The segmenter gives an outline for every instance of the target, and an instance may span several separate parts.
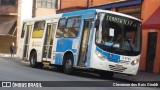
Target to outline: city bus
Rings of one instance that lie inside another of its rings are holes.
[[[23,26],[22,28],[19,46],[20,58],[25,59],[30,61],[30,66],[36,68],[41,68],[45,65],[51,65],[56,67],[62,70],[67,74],[72,74],[75,70],[79,69],[95,71],[95,72],[100,74],[101,77],[112,77],[116,73],[120,73],[130,75],[136,75],[139,67],[140,56],[141,50],[141,39],[142,35],[141,28],[141,20],[131,16],[111,11],[95,9],[87,9],[83,10],[58,14],[50,15],[52,16],[39,17],[26,20],[23,21]]]

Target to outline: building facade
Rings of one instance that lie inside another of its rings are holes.
[[[18,20],[17,31],[17,47],[19,43],[19,40],[21,33],[22,24],[23,20],[32,18],[37,17],[45,16],[50,15],[56,14],[56,10],[60,8],[59,7],[60,3],[59,5],[60,0],[17,0],[21,3],[18,4],[18,18],[17,22]],[[21,53],[18,49],[17,54],[18,56],[20,52]]]
[[[59,9],[60,0],[33,0],[33,8],[32,17],[36,17],[49,15],[56,14],[56,10]]]
[[[57,9],[57,13],[67,12],[70,11],[74,11],[78,10],[85,9],[92,7],[106,4],[120,2],[125,1],[127,0],[60,0],[60,6],[58,11]]]
[[[142,18],[142,22],[143,28],[142,33],[143,31],[142,41],[143,39],[142,44],[142,50],[141,61],[140,70],[142,70],[155,73],[160,73],[160,1],[158,0],[143,0],[142,5],[142,15],[141,13]]]
[[[9,53],[9,47],[13,41],[15,44],[15,54],[17,51],[18,43],[21,32],[21,28],[23,20],[25,19],[29,19],[35,17],[45,16],[48,15],[55,14],[57,9],[59,9],[60,1],[61,0],[0,0],[0,34],[0,53]]]
[[[17,2],[18,4],[18,0],[0,0],[0,53],[7,53],[11,52],[9,50],[9,48],[13,41],[14,42],[16,47],[16,38],[17,40],[16,34],[17,18],[18,14],[17,7],[18,9],[17,5],[18,6]]]

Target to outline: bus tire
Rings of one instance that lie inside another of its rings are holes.
[[[65,74],[73,74],[74,70],[73,65],[73,57],[72,57],[68,55],[69,56],[64,57],[64,61],[63,70]]]
[[[99,75],[100,73],[100,78],[107,79],[113,79],[114,72],[104,71],[100,71]]]
[[[43,64],[38,62],[37,61],[37,53],[35,51],[31,53],[30,60],[30,66],[33,68],[43,68]]]

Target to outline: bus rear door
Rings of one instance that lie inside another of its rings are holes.
[[[43,62],[47,61],[51,61],[52,57],[52,53],[53,49],[52,51],[53,48],[54,36],[55,38],[54,34],[55,36],[56,23],[47,23],[47,26],[44,40],[43,53],[43,57],[42,55],[43,60],[42,58]]]
[[[29,47],[30,40],[32,28],[33,27],[33,23],[28,22],[26,27],[27,29],[26,30],[24,42],[24,46],[23,55],[23,59],[28,59],[28,55]]]

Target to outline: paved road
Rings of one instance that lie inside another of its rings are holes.
[[[21,63],[23,62],[19,60],[14,58],[1,58],[0,56],[0,81],[104,81],[104,80],[99,78],[98,75],[94,74],[87,73],[87,74],[83,72],[80,72],[75,75],[67,75],[60,72],[55,71],[50,69],[38,69],[29,67],[29,65],[25,63]],[[42,87],[44,88],[0,88],[0,90],[22,90],[20,89],[27,90],[44,90],[42,89],[49,90],[54,90],[52,89],[61,90],[95,90],[108,90],[106,89],[113,90],[124,90],[124,88],[126,89],[137,90],[150,90],[152,89],[149,87],[58,87],[50,88],[46,88]],[[113,83],[118,81],[116,80],[120,80],[117,82],[123,82],[123,79],[116,79],[116,78],[112,80],[105,80],[105,81],[113,82]],[[158,88],[151,88],[155,90]]]

